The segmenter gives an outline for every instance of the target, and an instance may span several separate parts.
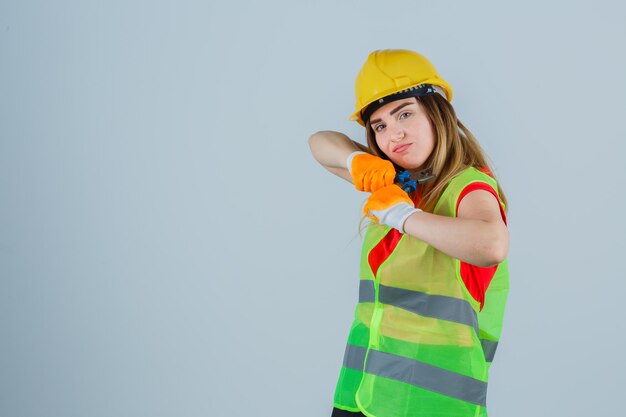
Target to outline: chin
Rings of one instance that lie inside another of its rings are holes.
[[[423,164],[403,164],[405,165],[401,165],[405,170],[414,171],[420,171],[424,168]]]
[[[414,171],[419,171],[423,169],[424,169],[424,165],[426,161],[414,161],[401,158],[399,160],[394,158],[389,158],[394,164],[400,167],[405,170]]]

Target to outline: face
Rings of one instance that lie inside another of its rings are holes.
[[[434,131],[430,120],[422,105],[413,97],[390,102],[375,111],[370,118],[370,123],[375,135],[376,142],[379,147],[391,161],[405,169],[414,170],[420,170],[434,149],[435,141]]]

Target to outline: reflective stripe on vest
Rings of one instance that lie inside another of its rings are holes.
[[[343,362],[343,366],[360,371],[362,371],[365,360],[367,349],[363,347],[357,346],[347,343]]]
[[[498,345],[498,341],[492,341],[484,339],[480,339],[482,347],[484,352],[485,358],[487,362],[492,362]]]
[[[465,324],[473,328],[478,336],[479,334],[476,314],[467,301],[455,298],[437,295],[431,295],[420,292],[390,287],[380,284],[380,302],[404,309],[421,315]],[[375,302],[375,292],[374,281],[361,279],[359,287],[359,302]],[[480,339],[486,362],[492,362],[499,342],[484,339]],[[362,359],[356,367],[348,366],[354,369],[362,370]]]
[[[477,314],[466,300],[446,296],[428,294],[421,292],[386,286],[379,283],[379,302],[401,308],[408,311],[427,317],[450,321],[467,325],[473,328],[479,336]],[[375,302],[375,297],[374,282],[370,280],[361,280],[359,287],[359,302]]]
[[[434,392],[481,406],[486,406],[487,383],[470,377],[422,362],[401,356],[379,351],[370,348],[364,372],[403,382]],[[343,365],[348,368],[359,370],[363,370],[363,365],[367,351],[367,348],[348,344],[346,350]]]

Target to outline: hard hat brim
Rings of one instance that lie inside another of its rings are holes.
[[[365,123],[362,116],[365,110],[370,109],[366,118],[378,108],[390,102],[410,97],[424,96],[439,93],[451,103],[452,97],[452,89],[446,82],[440,79],[438,79],[431,83],[427,82],[420,83],[399,91],[395,91],[387,94],[381,94],[380,97],[376,97],[360,109],[349,116],[349,120],[355,121],[365,128]],[[378,105],[373,110],[369,106],[377,102]],[[430,91],[426,86],[433,88]]]

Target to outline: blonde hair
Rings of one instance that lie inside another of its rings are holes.
[[[431,154],[424,164],[425,167],[432,167],[436,179],[422,184],[421,198],[417,206],[423,210],[432,213],[448,183],[456,176],[469,167],[487,168],[495,180],[493,171],[482,148],[474,136],[459,120],[451,104],[439,94],[416,97],[418,104],[422,106],[428,115],[435,132],[435,145]],[[367,142],[371,153],[384,159],[390,159],[381,151],[376,142],[375,135],[368,119],[366,126]],[[508,212],[508,204],[502,188],[498,182],[498,193]],[[400,170],[404,169],[397,166],[395,167]]]

